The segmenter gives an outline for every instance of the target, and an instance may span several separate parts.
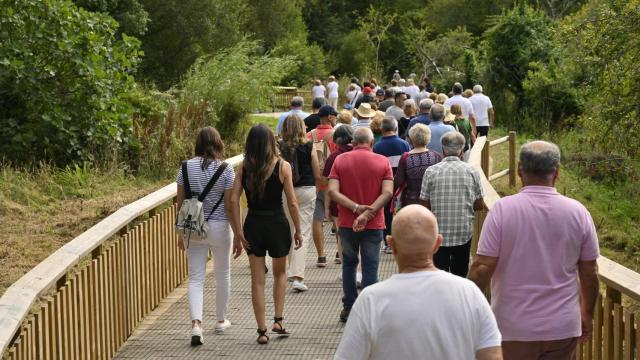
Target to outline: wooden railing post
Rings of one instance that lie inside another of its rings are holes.
[[[516,186],[516,131],[510,131],[509,134],[509,184],[512,188]]]
[[[490,142],[487,141],[485,145],[482,150],[481,163],[481,167],[486,177],[489,178],[490,174],[489,172],[490,154]]]

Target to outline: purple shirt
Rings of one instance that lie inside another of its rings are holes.
[[[481,234],[477,254],[499,258],[491,283],[492,305],[504,341],[544,341],[565,339],[581,335],[581,324],[577,275],[578,262],[596,260],[599,255],[599,246],[595,227],[589,211],[577,201],[560,195],[555,188],[540,186],[526,186],[518,194],[501,199],[494,205],[485,221]]]

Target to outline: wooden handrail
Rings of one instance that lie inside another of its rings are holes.
[[[86,231],[60,248],[9,287],[0,299],[0,357],[13,340],[37,300],[58,282],[83,259],[121,230],[141,216],[157,208],[175,197],[177,190],[174,182],[140,199],[121,208]],[[239,155],[226,160],[230,165],[235,166],[242,160],[243,156]]]

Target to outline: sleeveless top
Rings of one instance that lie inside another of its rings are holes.
[[[313,149],[313,143],[312,141],[296,146],[295,151],[295,156],[297,157],[297,161],[284,157],[292,152],[282,140],[279,144],[282,156],[292,165],[292,171],[295,171],[294,167],[298,166],[297,170],[300,177],[298,181],[294,183],[294,187],[311,186],[315,186],[315,179],[313,173],[311,162],[311,158]]]
[[[279,178],[279,171],[281,164],[281,160],[278,160],[270,177],[266,181],[264,192],[262,197],[258,197],[257,194],[252,194],[246,184],[246,171],[243,171],[242,180],[242,185],[246,194],[247,202],[249,210],[260,211],[267,211],[278,212],[283,211],[282,194],[284,186],[283,185]]]

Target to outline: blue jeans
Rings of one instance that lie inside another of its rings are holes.
[[[359,232],[354,232],[351,228],[341,228],[339,230],[343,248],[343,267],[342,271],[343,291],[343,305],[349,308],[353,306],[358,295],[356,284],[356,272],[358,264],[358,256],[360,253],[362,265],[362,283],[364,288],[377,282],[378,276],[380,245],[383,239],[383,230],[366,230]]]

